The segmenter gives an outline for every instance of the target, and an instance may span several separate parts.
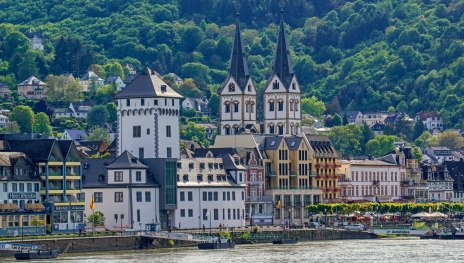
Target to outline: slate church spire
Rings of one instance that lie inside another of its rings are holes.
[[[292,62],[285,33],[285,28],[283,14],[283,10],[281,10],[281,15],[279,31],[277,41],[276,50],[274,58],[274,62],[272,67],[273,73],[278,76],[285,86],[285,88],[289,89],[290,84],[292,80],[294,73],[293,69]]]
[[[256,127],[256,108],[257,104],[256,95],[256,90],[253,83],[248,69],[247,62],[244,52],[244,48],[241,36],[240,27],[239,15],[237,11],[236,27],[233,46],[232,48],[229,67],[229,73],[225,82],[223,83],[220,94],[221,116],[221,135],[238,134],[252,127]]]
[[[241,35],[240,28],[239,13],[237,13],[236,23],[236,27],[233,46],[231,54],[229,69],[229,75],[233,77],[238,83],[240,89],[244,90],[250,76],[247,64],[246,58],[244,55],[244,50]]]

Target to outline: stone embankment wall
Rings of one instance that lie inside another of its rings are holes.
[[[166,239],[156,239],[137,236],[125,236],[121,237],[104,237],[69,238],[41,240],[28,240],[22,242],[29,244],[33,244],[42,245],[49,248],[59,248],[61,252],[67,251],[67,253],[92,252],[103,251],[130,250],[138,249],[167,248],[171,246],[170,242]],[[306,240],[330,240],[353,239],[368,239],[377,238],[377,235],[365,232],[332,230],[291,230],[287,232],[275,231],[267,238],[256,240],[253,241],[260,243],[271,242],[274,237],[278,235],[293,238],[298,238],[303,241]],[[194,246],[198,243],[186,241],[174,241],[174,247]],[[14,255],[14,252],[0,251],[0,257],[10,257]],[[235,232],[233,236],[237,237],[243,233]],[[12,241],[15,243],[21,243],[22,241]]]

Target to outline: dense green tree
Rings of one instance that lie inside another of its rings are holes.
[[[424,148],[432,144],[432,136],[428,131],[424,131],[414,142],[414,146],[415,145],[418,147],[423,149]]]
[[[339,114],[335,114],[332,119],[332,126],[341,126],[343,123],[343,121],[340,115]]]
[[[464,139],[460,134],[460,133],[456,131],[448,130],[449,131],[445,131],[437,136],[433,142],[434,145],[439,146],[447,147],[453,150],[458,150],[462,147],[464,147]]]
[[[301,109],[302,113],[307,114],[309,114],[317,118],[322,118],[322,115],[326,108],[324,102],[319,100],[314,96],[313,96],[309,98],[303,98],[301,101]]]
[[[414,140],[418,138],[427,130],[425,125],[424,124],[421,120],[418,120],[414,125],[414,137],[413,135]]]
[[[90,132],[85,138],[86,141],[97,141],[108,140],[109,138],[109,136],[106,128],[98,127],[94,127]]]
[[[181,138],[187,140],[193,140],[200,143],[204,146],[208,146],[209,142],[206,138],[206,129],[204,126],[200,126],[194,123],[189,121],[186,127],[181,130]]]
[[[45,92],[45,95],[48,100],[52,102],[70,102],[78,100],[82,98],[82,91],[83,89],[81,84],[77,81],[73,79],[68,78],[65,76],[57,76],[51,75],[46,78],[47,88]]]
[[[199,98],[203,97],[203,95],[202,91],[198,88],[193,79],[189,78],[185,79],[184,79],[183,83],[179,85],[178,91],[182,96],[186,97],[195,98]]]
[[[213,93],[209,101],[209,105],[211,110],[211,115],[216,117],[219,116],[220,111],[220,99],[219,95]]]
[[[106,109],[108,113],[108,122],[116,122],[117,120],[117,105],[116,107],[115,103],[111,102],[106,105]]]
[[[92,110],[88,113],[87,118],[88,126],[91,127],[103,127],[108,120],[109,119],[109,115],[108,111],[106,107],[102,105],[97,105],[92,108]]]
[[[125,76],[124,71],[120,63],[116,61],[110,61],[103,66],[104,71],[107,77],[108,76],[118,76],[122,78],[120,79],[124,79]],[[104,76],[99,76],[102,77],[106,77]]]
[[[399,140],[396,136],[386,135],[378,135],[373,139],[369,141],[368,142],[366,146],[366,153],[375,157],[379,157],[387,154],[395,149],[395,147],[394,142]]]
[[[20,127],[20,131],[24,133],[32,133],[33,131],[34,119],[34,114],[31,108],[27,106],[16,106],[11,113],[8,120],[16,122],[19,126]]]
[[[50,124],[50,120],[48,116],[44,112],[40,112],[36,114],[35,113],[34,121],[34,125],[33,129],[34,133],[45,134],[51,135],[52,133],[52,129]]]
[[[342,151],[344,155],[356,155],[361,154],[362,151],[361,142],[363,138],[362,129],[361,125],[349,124],[344,126],[337,126],[331,129],[329,136],[334,146],[337,150]]]

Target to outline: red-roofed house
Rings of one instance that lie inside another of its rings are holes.
[[[428,130],[435,130],[433,129],[443,130],[443,119],[441,118],[437,112],[418,112],[415,118],[416,122],[420,120],[422,121]]]

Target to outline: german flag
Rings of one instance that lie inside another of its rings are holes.
[[[277,204],[276,208],[279,209],[281,208],[281,203],[280,198],[277,203]]]
[[[90,205],[90,209],[92,209],[93,211],[94,207],[94,196],[93,194],[91,200]]]

